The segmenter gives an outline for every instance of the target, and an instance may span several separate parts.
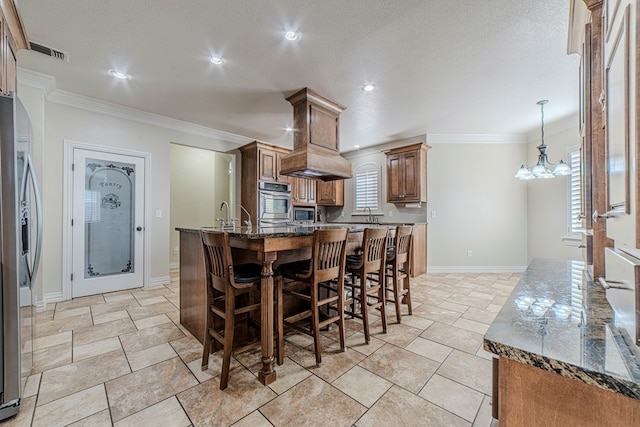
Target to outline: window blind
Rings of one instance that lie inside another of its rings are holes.
[[[570,231],[575,232],[582,231],[582,222],[580,218],[581,213],[581,173],[580,150],[573,150],[569,152],[569,165],[571,169],[570,188]]]
[[[355,205],[356,211],[364,210],[368,207],[373,211],[379,211],[380,173],[378,167],[364,166],[355,171]]]

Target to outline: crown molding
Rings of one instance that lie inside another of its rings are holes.
[[[38,89],[43,90],[46,96],[55,91],[57,87],[56,78],[48,75],[23,68],[18,67],[17,72],[17,79],[19,84]]]
[[[63,90],[57,89],[55,77],[25,69],[18,68],[18,83],[43,90],[48,101],[76,108],[156,126],[205,137],[239,146],[252,142],[254,139],[207,127],[159,115],[81,95]]]
[[[512,143],[526,143],[526,134],[427,134],[427,143],[488,143],[499,144]]]

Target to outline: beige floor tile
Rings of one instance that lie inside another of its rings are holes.
[[[410,326],[413,328],[419,329],[423,331],[433,324],[433,320],[428,319],[420,316],[415,316],[402,316],[402,324],[405,325]]]
[[[236,427],[272,427],[272,425],[257,409],[231,426]]]
[[[356,366],[333,382],[332,385],[340,390],[344,393],[368,408],[372,406],[393,384],[381,377],[369,371],[358,366]]]
[[[222,356],[221,351],[210,355],[206,371],[202,371],[202,360],[200,359],[195,360],[187,364],[187,367],[200,383],[204,382],[221,375],[222,369]],[[230,377],[232,376],[234,371],[243,367],[233,356],[230,363]]]
[[[139,351],[164,343],[183,338],[185,336],[181,330],[177,328],[173,322],[162,324],[119,336],[126,354]]]
[[[107,382],[105,384],[109,401],[112,418],[114,422],[118,421],[141,410],[157,403],[198,384],[195,378],[184,364],[179,357],[158,363],[143,369]]]
[[[273,383],[268,386],[279,395],[285,392],[313,374],[287,357],[285,357],[283,364],[276,366],[277,380]]]
[[[87,417],[108,408],[108,404],[103,383],[46,404],[37,406],[34,414],[33,427],[43,426],[45,427],[64,426]]]
[[[389,324],[387,329],[387,333],[378,335],[376,336],[381,340],[393,344],[399,347],[404,347],[414,340],[415,338],[419,336],[422,330],[411,327],[404,324],[394,324],[392,328]]]
[[[421,356],[426,357],[437,362],[442,363],[452,351],[452,348],[418,336],[415,340],[405,347],[406,349],[415,353]]]
[[[490,326],[487,324],[463,318],[459,318],[452,326],[458,327],[466,330],[484,335]]]
[[[475,418],[484,396],[483,394],[456,382],[435,374],[420,392],[420,396],[466,420],[472,422]]]
[[[86,307],[82,307],[65,310],[57,310],[54,316],[54,320],[56,320],[73,317],[92,313],[89,306],[84,306]]]
[[[404,349],[386,343],[385,345],[364,360],[358,365],[414,393],[418,393],[438,367],[438,363]]]
[[[33,351],[33,365],[32,370],[33,374],[68,364],[72,362],[72,347],[71,342],[62,344],[40,350]]]
[[[366,408],[331,385],[314,376],[310,377],[261,408],[262,413],[273,425],[326,426],[351,426],[365,412]]]
[[[114,423],[114,427],[128,427],[151,426],[156,426],[187,427],[192,424],[182,408],[176,397],[172,397],[144,409],[126,418]]]
[[[436,322],[434,324],[424,331],[421,335],[421,337],[437,342],[441,344],[474,354],[481,345],[482,343],[483,335],[452,326]]]
[[[172,304],[165,300],[165,302],[158,303],[145,306],[128,309],[130,316],[133,320],[137,320],[168,312],[177,311],[176,307]]]
[[[481,346],[475,354],[477,356],[487,360],[492,360],[495,355],[494,354],[487,351]]]
[[[154,316],[150,317],[141,319],[133,321],[137,328],[139,330],[159,325],[165,323],[172,323],[172,320],[168,316],[164,314]]]
[[[219,379],[215,378],[183,392],[177,396],[187,414],[195,426],[226,426],[230,425],[246,416],[274,398],[276,394],[268,387],[264,387],[247,369],[240,367],[232,372],[227,388],[223,391],[219,390]]]
[[[167,299],[163,296],[153,296],[149,297],[144,297],[140,298],[140,297],[136,298],[141,306],[146,306],[154,304],[162,303],[167,302]]]
[[[99,315],[93,315],[93,323],[96,325],[116,320],[125,319],[129,319],[128,311],[124,310],[120,310],[118,311],[114,311]]]
[[[130,371],[129,365],[121,349],[115,351],[49,370],[43,373],[40,387],[40,391],[38,399],[38,406],[82,390],[129,373]]]
[[[98,341],[73,348],[73,361],[75,362],[92,357],[118,350],[123,350],[118,337],[107,338],[107,339]]]
[[[473,296],[469,295],[455,294],[450,297],[449,301],[457,304],[461,304],[478,308],[485,309],[492,302],[493,296],[486,296],[483,294],[475,293]]]
[[[70,344],[72,341],[72,332],[70,331],[63,332],[51,335],[40,337],[33,340],[33,350],[40,350],[56,346],[62,344]],[[25,351],[28,351],[29,349],[25,347]]]
[[[437,371],[437,374],[472,388],[485,394],[490,395],[492,390],[491,361],[460,351],[454,350],[440,367]],[[468,374],[473,372],[473,375]]]
[[[159,345],[136,352],[127,353],[127,357],[132,371],[137,371],[160,362],[171,359],[177,356],[177,354],[171,346],[167,342]]]
[[[104,294],[104,298],[107,304],[108,303],[122,301],[133,300],[135,299],[133,295],[130,293],[125,293],[121,294]]]
[[[68,427],[111,427],[112,425],[110,414],[108,408],[93,415],[89,416],[69,425]]]
[[[439,307],[463,313],[469,308],[469,306],[455,303],[450,301],[446,301],[440,304],[439,303]]]
[[[490,311],[491,303],[486,310],[482,310],[474,307],[470,307],[462,316],[462,318],[472,320],[490,325],[496,317],[497,313],[496,311]]]
[[[103,323],[89,327],[76,330],[74,330],[73,335],[74,345],[79,346],[128,333],[136,330],[135,326],[130,318],[126,318]]]
[[[357,332],[349,336],[346,340],[346,346],[365,355],[370,355],[385,344],[385,341],[372,336],[368,345],[365,341],[363,332]]]
[[[74,298],[68,301],[59,302],[55,304],[55,308],[56,314],[62,311],[69,310],[82,307],[88,307],[93,305],[102,304],[105,302],[103,295],[94,295],[92,296],[81,297],[79,298]]]
[[[428,304],[424,304],[417,308],[413,311],[413,315],[417,315],[428,319],[442,323],[451,324],[457,320],[461,316],[460,312]]]
[[[485,395],[483,399],[482,403],[474,421],[473,427],[490,427],[493,420],[492,415],[492,411],[491,400],[490,396]]]
[[[176,340],[172,340],[170,344],[182,359],[185,363],[189,363],[197,359],[201,359],[203,350],[202,345],[199,341],[192,336],[188,335],[184,337]]]
[[[34,396],[39,392],[40,383],[42,374],[40,373],[27,377],[25,386],[23,388],[23,398]]]
[[[64,318],[56,320],[51,320],[46,322],[38,320],[34,328],[34,336],[37,338],[69,331],[80,328],[92,326],[92,318],[90,314],[83,315],[68,318]]]
[[[95,305],[91,307],[91,312],[94,317],[98,317],[103,316],[109,313],[125,310],[132,309],[140,306],[136,299],[131,298],[129,299],[119,300],[110,302],[103,304]]]
[[[330,346],[322,348],[322,363],[318,366],[316,363],[315,354],[307,349],[303,349],[289,356],[295,362],[326,381],[331,382],[346,372],[365,358],[363,354],[346,347],[344,352],[340,350],[339,343],[335,343]]]
[[[366,414],[354,424],[358,427],[401,426],[457,427],[470,427],[470,423],[459,417],[397,386],[394,386],[382,396]]]

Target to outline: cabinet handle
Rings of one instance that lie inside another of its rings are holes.
[[[635,290],[635,287],[626,283],[618,281],[608,281],[604,278],[599,276],[598,281],[601,284],[605,290],[608,289],[614,289],[631,290],[631,291]]]
[[[594,210],[593,214],[592,215],[592,219],[594,223],[597,222],[598,218],[603,219],[607,219],[614,218],[618,216],[624,212],[617,210],[612,210],[608,211],[603,214],[598,214],[597,210]]]

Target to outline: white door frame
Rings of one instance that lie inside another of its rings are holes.
[[[116,154],[143,158],[145,163],[144,186],[144,223],[143,234],[144,238],[143,253],[144,264],[143,271],[143,288],[149,287],[150,269],[150,241],[149,237],[150,225],[150,183],[151,153],[86,143],[64,139],[63,207],[63,251],[62,274],[62,300],[69,300],[72,296],[72,284],[71,277],[73,262],[72,232],[71,221],[73,209],[73,173],[72,169],[74,150],[79,149],[95,151],[110,154]]]

